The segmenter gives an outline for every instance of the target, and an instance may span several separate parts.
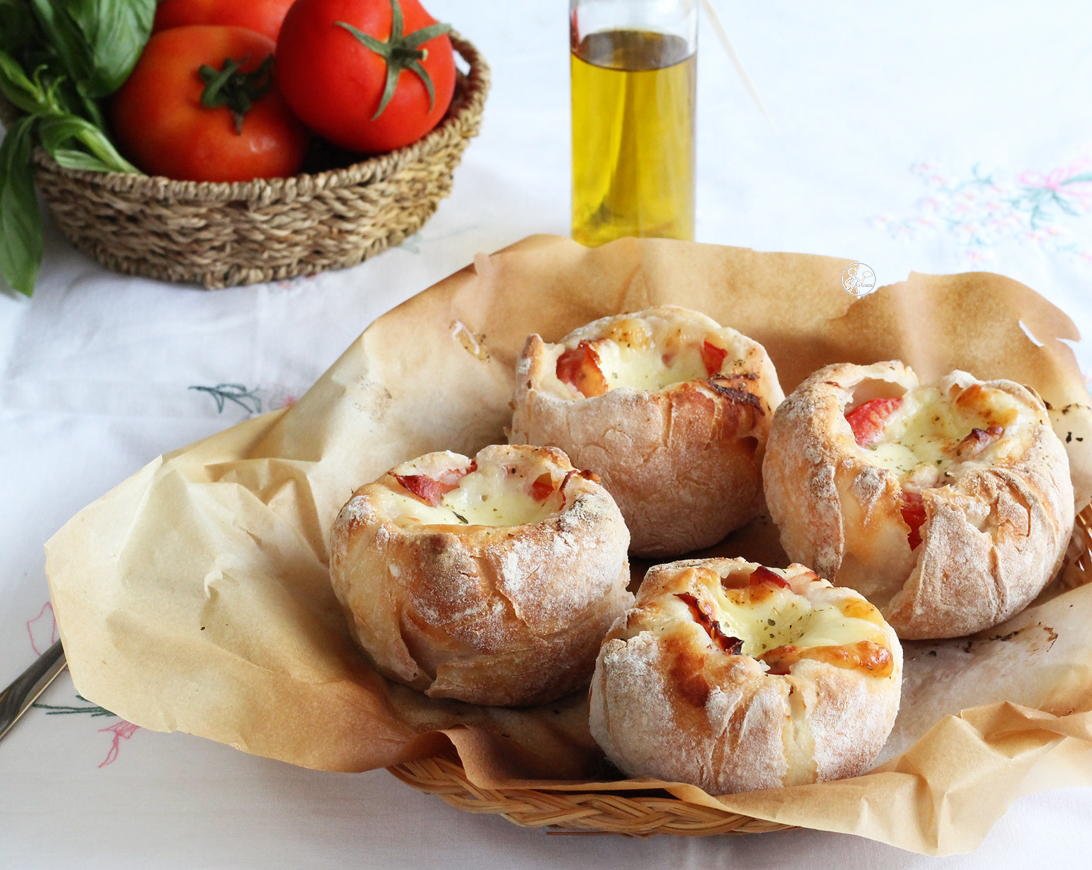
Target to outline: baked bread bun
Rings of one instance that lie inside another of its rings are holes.
[[[610,759],[626,774],[694,784],[713,795],[823,781],[864,773],[886,741],[899,708],[903,654],[896,635],[873,606],[853,590],[833,586],[800,564],[778,571],[741,559],[713,558],[658,565],[649,570],[638,593],[635,606],[610,629],[598,658],[590,692],[590,725],[593,736]]]
[[[451,452],[431,453],[402,464],[357,491],[339,513],[331,533],[331,579],[355,637],[382,674],[433,696],[489,705],[533,705],[547,702],[587,685],[603,634],[632,601],[627,553],[628,533],[616,503],[592,475],[575,470],[561,450],[496,444],[481,450],[473,460]]]
[[[634,313],[602,318],[572,332],[556,344],[548,344],[537,335],[530,336],[518,362],[510,442],[560,446],[578,467],[594,470],[617,501],[631,531],[631,552],[646,557],[673,556],[711,545],[755,516],[762,508],[761,462],[772,412],[783,396],[773,365],[762,345],[698,312],[672,306],[661,306]]]
[[[903,639],[957,637],[993,626],[1027,606],[1060,567],[1074,522],[1074,498],[1065,448],[1052,429],[1042,400],[1031,390],[1005,379],[981,382],[958,370],[930,385],[920,386],[915,373],[898,361],[865,365],[841,364],[825,367],[801,383],[775,413],[764,464],[766,500],[789,559],[808,564],[830,581],[855,588],[877,606]]]

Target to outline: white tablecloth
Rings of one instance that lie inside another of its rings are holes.
[[[720,0],[718,7],[773,123],[762,117],[705,22],[700,39],[697,241],[773,250],[829,254],[870,264],[882,285],[918,272],[995,271],[1024,282],[1066,310],[1086,336],[1092,332],[1092,122],[1087,109],[1092,70],[1087,6],[1071,3],[874,4],[862,2],[741,4]],[[0,293],[0,449],[4,497],[0,501],[0,686],[16,676],[54,637],[42,545],[70,516],[155,457],[299,396],[362,330],[384,311],[485,253],[537,232],[569,233],[569,128],[567,30],[565,3],[432,0],[428,8],[476,44],[494,71],[482,129],[456,172],[454,192],[417,236],[356,268],[283,283],[211,292],[109,274],[48,228],[45,261],[34,299]],[[383,771],[354,775],[322,774],[251,756],[193,737],[138,729],[80,699],[64,673],[0,746],[0,865],[14,868],[413,867],[831,867],[920,867],[934,860],[845,835],[801,830],[743,837],[626,839],[613,836],[558,836],[463,812],[405,787]],[[1057,788],[1021,798],[973,854],[943,859],[944,867],[1078,866],[1092,848],[1092,788]],[[1087,348],[1076,346],[1083,370],[1092,371]]]

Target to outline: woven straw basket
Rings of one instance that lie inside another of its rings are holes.
[[[399,780],[423,792],[437,795],[456,808],[475,813],[498,814],[518,825],[529,827],[545,827],[560,833],[606,833],[640,836],[663,834],[690,836],[762,833],[790,829],[794,827],[678,799],[667,792],[627,791],[570,792],[520,787],[484,790],[470,782],[457,759],[450,755],[404,763],[387,769]],[[1092,582],[1092,505],[1078,514],[1060,581],[1069,587]]]
[[[441,123],[417,143],[365,160],[329,149],[308,159],[318,170],[292,177],[236,183],[185,182],[131,173],[104,173],[63,169],[40,147],[33,155],[36,185],[57,226],[75,247],[113,271],[179,283],[195,283],[211,289],[285,279],[352,266],[401,242],[424,224],[451,189],[453,173],[470,139],[477,134],[490,80],[489,68],[472,44],[453,33],[452,45],[469,66],[467,74],[459,72],[452,104]]]

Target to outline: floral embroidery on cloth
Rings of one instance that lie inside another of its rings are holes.
[[[917,239],[926,235],[945,236],[960,248],[968,266],[979,266],[995,258],[997,247],[1014,243],[1038,248],[1049,253],[1062,253],[1092,266],[1092,239],[1080,219],[1092,213],[1092,156],[1046,172],[1027,170],[1008,180],[1000,171],[986,171],[979,164],[972,168],[970,176],[961,178],[947,172],[938,162],[924,161],[911,165],[911,172],[921,177],[929,192],[915,203],[917,215],[901,219],[886,215],[873,217],[873,223],[887,228],[893,236]],[[1086,241],[1078,240],[1078,230],[1082,230]]]
[[[91,718],[107,716],[118,720],[112,724],[98,729],[99,733],[108,732],[113,734],[111,745],[104,760],[99,764],[100,768],[112,763],[117,757],[122,739],[129,739],[140,727],[130,723],[103,707],[89,702],[77,693],[76,698],[82,703],[75,705],[51,705],[39,702],[33,702],[32,708],[44,710],[47,715],[87,714]],[[37,616],[27,621],[26,626],[32,649],[38,655],[42,654],[59,638],[55,617],[51,603],[45,602]]]
[[[188,388],[209,395],[215,401],[218,413],[223,413],[227,405],[231,403],[242,408],[250,415],[257,415],[269,410],[276,410],[294,404],[298,398],[288,387],[281,385],[266,385],[251,388],[239,383],[220,383],[214,386],[195,385]]]

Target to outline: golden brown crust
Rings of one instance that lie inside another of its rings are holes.
[[[762,508],[761,465],[769,422],[782,394],[772,363],[761,345],[699,313],[672,306],[661,306],[644,311],[603,318],[572,332],[557,345],[547,345],[538,335],[531,335],[519,360],[510,439],[511,443],[546,444],[561,447],[578,467],[594,470],[617,501],[630,529],[632,552],[644,556],[672,556],[713,544],[755,516]],[[715,374],[653,390],[620,387],[592,397],[566,396],[553,389],[559,345],[571,350],[635,319],[683,324],[688,333],[712,335],[724,355]]]
[[[910,394],[919,387],[915,373],[897,361],[864,366],[841,364],[825,367],[805,380],[780,406],[773,420],[763,471],[767,503],[789,558],[812,565],[821,576],[856,589],[875,603],[904,639],[960,636],[992,626],[1015,614],[1032,600],[1057,571],[1072,529],[1074,506],[1066,452],[1050,425],[1044,405],[1033,392],[1010,381],[980,382],[960,371],[937,381],[938,392],[969,408],[995,390],[1021,417],[1018,425],[977,430],[952,448],[953,462],[943,478],[920,488],[922,521],[919,544],[905,515],[905,492],[916,488],[857,444],[845,414],[869,398]]]
[[[895,633],[857,592],[832,586],[799,564],[777,573],[789,587],[788,600],[802,599],[801,608],[836,608],[846,615],[841,643],[817,647],[823,652],[770,668],[783,646],[755,656],[725,648],[689,606],[679,607],[679,601],[693,598],[728,630],[733,624],[715,604],[718,587],[734,586],[733,578],[753,576],[762,567],[741,559],[685,560],[650,568],[634,607],[611,628],[600,653],[590,692],[591,732],[610,759],[626,774],[694,784],[715,795],[848,777],[865,771],[884,744],[898,711],[902,673],[902,651]],[[885,661],[879,669],[849,660],[862,643],[874,647],[868,658]],[[746,606],[754,587],[732,594]],[[757,626],[747,643],[753,653],[760,633]],[[754,615],[764,629],[768,612]],[[839,660],[833,649],[851,652]]]
[[[430,454],[400,466],[357,491],[338,516],[331,535],[331,579],[357,639],[382,673],[431,695],[490,705],[526,705],[544,703],[586,685],[601,638],[616,616],[631,603],[627,554],[628,534],[618,508],[603,487],[590,477],[577,472],[559,450],[491,445],[479,452],[473,461],[453,453]],[[511,472],[514,486],[534,487],[539,480],[551,480],[558,509],[538,521],[513,525],[435,524],[399,521],[389,513],[391,493],[406,494],[402,481],[421,475],[433,480],[454,469],[496,469],[499,465]]]

